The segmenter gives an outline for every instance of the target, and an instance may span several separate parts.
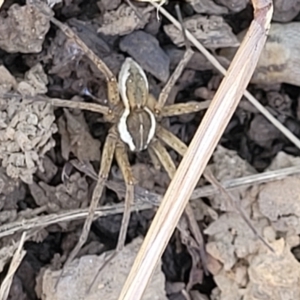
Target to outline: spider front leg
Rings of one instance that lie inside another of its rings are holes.
[[[202,110],[207,109],[211,102],[210,100],[206,100],[208,101],[199,102],[195,101],[191,101],[184,103],[180,103],[168,105],[161,108],[160,116],[162,117],[166,117],[177,116],[185,114],[194,113]]]
[[[158,113],[161,111],[162,107],[164,107],[171,90],[181,75],[184,69],[194,53],[192,49],[188,48],[183,57],[172,74],[165,86],[161,92],[156,106],[155,109]]]
[[[77,44],[82,51],[95,65],[104,75],[106,79],[107,83],[107,90],[109,102],[113,107],[117,106],[120,102],[120,98],[118,90],[118,84],[115,76],[105,63],[83,42],[80,38],[70,27],[51,16],[47,12],[39,3],[35,3],[35,5],[41,12],[49,17],[52,23],[56,25],[66,36]]]
[[[165,105],[171,90],[181,75],[185,67],[193,55],[194,53],[189,47],[187,50],[174,71],[163,89],[160,94],[158,100],[154,105],[154,110],[157,115],[161,117],[166,117],[179,115],[191,113],[200,111],[208,107],[209,101],[202,102],[192,101],[185,103],[173,104],[169,105]],[[155,102],[152,98],[150,102]]]
[[[100,170],[98,176],[98,180],[93,192],[92,198],[89,209],[87,218],[86,218],[80,238],[75,247],[70,254],[65,264],[65,267],[73,260],[80,250],[86,241],[88,236],[97,206],[102,195],[106,180],[109,174],[112,162],[116,147],[117,136],[116,135],[115,127],[112,127],[105,141],[103,150],[101,160]]]

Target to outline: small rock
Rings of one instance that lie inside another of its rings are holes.
[[[44,38],[50,27],[50,18],[43,14],[32,5],[27,5],[21,6],[17,4],[13,4],[6,13],[8,17],[0,17],[0,48],[10,53],[15,53],[19,52],[24,53],[37,53],[41,51]]]
[[[273,142],[281,138],[281,134],[278,129],[276,129],[268,120],[267,122],[266,118],[262,115],[259,114],[255,116],[251,122],[250,127],[248,134],[249,138],[261,147],[269,149],[273,146]]]
[[[260,253],[253,258],[248,269],[249,283],[244,296],[244,300],[261,299],[270,299],[274,300],[289,299],[299,299],[300,295],[300,289],[299,285],[300,279],[300,265],[291,252],[289,248],[282,239],[273,242],[272,246],[275,250],[275,253]],[[257,295],[260,295],[258,299]]]
[[[116,9],[120,4],[121,2],[121,0],[102,0],[98,2],[97,3],[97,4],[104,8],[106,11],[107,9],[107,11]]]
[[[183,20],[183,24],[186,29],[191,32],[196,39],[206,47],[212,49],[227,47],[236,47],[240,44],[237,38],[233,33],[231,28],[225,21],[222,17],[213,15],[209,17],[200,15],[197,14],[191,17],[186,18]],[[180,47],[185,45],[185,41],[182,33],[173,24],[169,24],[164,26],[164,30],[166,34],[170,37],[174,44]]]
[[[168,80],[169,74],[169,69],[170,61],[168,55],[163,51],[158,42],[156,38],[149,34],[142,31],[135,31],[122,39],[120,43],[120,49],[125,52],[126,52],[139,63],[144,70],[150,73],[154,76],[160,80],[164,82]]]
[[[216,2],[219,4],[224,6],[228,8],[230,11],[235,12],[239,12],[246,8],[246,7],[249,2],[249,0],[217,0]]]
[[[92,255],[85,256],[72,262],[65,273],[60,279],[56,288],[57,279],[62,271],[52,271],[51,268],[47,269],[42,276],[42,280],[38,284],[36,290],[40,292],[43,300],[77,300],[81,299],[92,300],[101,299],[112,300],[117,299],[121,291],[123,285],[127,277],[136,255],[142,243],[142,239],[138,238],[128,245],[116,256],[111,260],[103,271],[98,275],[94,284],[90,291],[87,294],[87,290],[90,286],[98,271],[98,267],[102,264],[106,257],[106,253],[100,256]],[[145,300],[166,300],[165,289],[165,279],[160,266],[158,265],[148,286],[142,299]]]
[[[228,13],[228,11],[226,7],[224,7],[217,5],[214,1],[206,0],[187,0],[185,1],[191,4],[195,12],[205,14],[210,14],[219,15]]]
[[[293,20],[298,14],[300,10],[300,0],[292,0],[288,1],[280,0],[274,0],[274,9],[273,20],[279,22],[289,22]]]
[[[300,86],[299,54],[297,50],[300,48],[299,27],[299,22],[290,22],[292,23],[283,24],[273,23],[269,32],[267,41],[261,54],[255,71],[251,80],[251,83],[258,84],[269,85],[285,83]],[[238,48],[227,48],[221,50],[220,54],[231,61],[237,49]],[[242,40],[245,35],[246,31],[243,31],[238,34],[238,39]]]
[[[103,14],[103,21],[98,31],[106,35],[118,35],[122,36],[130,33],[138,29],[144,28],[148,21],[150,17],[150,12],[147,12],[146,9],[136,8],[136,10],[129,6],[125,4],[120,5],[117,10],[108,11]],[[142,19],[137,16],[137,10],[138,14],[142,15],[144,17]]]

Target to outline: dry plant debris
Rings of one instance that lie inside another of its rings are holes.
[[[280,181],[263,184],[259,187],[255,186],[245,189],[237,193],[230,193],[248,215],[256,230],[264,236],[274,249],[274,253],[270,252],[258,239],[237,213],[231,211],[230,207],[226,206],[222,210],[227,212],[221,214],[219,218],[211,223],[204,231],[209,237],[206,249],[210,255],[222,263],[222,269],[213,276],[218,287],[213,292],[213,299],[217,300],[238,299],[297,299],[299,295],[300,264],[290,250],[300,244],[299,233],[299,214],[297,205],[299,196],[299,177],[288,177]],[[225,158],[230,156],[231,160],[224,160],[233,163],[234,157],[232,151],[222,149],[218,149],[213,159],[217,178],[223,177],[222,172],[225,168],[220,167],[221,175],[217,171],[220,164],[224,164],[221,156],[216,154],[222,150]],[[274,167],[284,167],[300,163],[299,159],[280,153],[274,161]],[[220,206],[218,197],[213,197],[211,203],[217,210]],[[231,169],[227,162],[227,170]],[[276,238],[281,235],[281,239]]]
[[[37,205],[41,207],[43,206],[47,206],[47,210],[49,213],[53,212],[57,212],[63,209],[66,210],[70,209],[74,209],[82,207],[86,203],[88,195],[88,185],[86,181],[86,178],[81,176],[80,173],[74,173],[62,184],[55,187],[49,185],[41,181],[39,184],[35,183],[35,182],[29,185],[30,191]]]
[[[207,17],[200,15],[196,15],[194,16],[183,20],[184,27],[192,33],[205,47],[214,49],[217,48],[232,47],[236,47],[240,45],[236,37],[232,32],[232,30],[229,25],[225,22],[223,18],[219,16],[213,16]],[[168,25],[164,25],[164,29],[166,33],[171,39],[175,45],[180,46],[178,47],[184,46],[184,39],[182,35],[178,29],[172,24]]]
[[[106,35],[119,35],[121,36],[126,35],[138,29],[144,28],[148,21],[150,17],[150,12],[146,9],[142,9],[136,8],[137,12],[130,6],[126,4],[122,4],[114,11],[108,11],[104,13],[103,18],[103,22],[98,30],[100,32]],[[144,17],[140,18],[136,13]]]
[[[26,238],[26,233],[23,233],[21,239],[20,239],[18,247],[13,255],[8,271],[8,273],[2,283],[0,289],[0,299],[5,300],[7,300],[9,296],[10,289],[13,281],[14,276],[22,261],[26,253],[27,252],[23,249]]]
[[[4,168],[0,168],[0,211],[3,210],[3,211],[8,210],[15,209],[17,208],[17,204],[19,201],[24,199],[25,195],[25,188],[23,184],[22,184],[20,180],[15,180],[7,176],[7,175]]]
[[[7,17],[0,17],[0,48],[8,52],[13,53],[19,52],[24,53],[37,53],[42,50],[42,46],[45,36],[48,31],[50,27],[50,20],[39,12],[33,7],[29,5],[21,6],[17,4],[13,4],[7,12]]]
[[[46,93],[47,78],[40,63],[30,69],[21,80],[17,81],[2,65],[1,69],[0,88],[2,94],[14,92],[18,92],[20,95],[13,96],[9,98],[0,98],[1,107],[0,132],[0,157],[2,165],[6,170],[8,176],[17,179],[19,178],[26,183],[32,183],[32,175],[38,170],[43,171],[43,157],[55,144],[52,135],[57,131],[57,127],[54,122],[55,118],[51,105],[44,103],[34,103],[26,105],[26,109],[22,101],[22,96],[34,96],[39,93]]]
[[[100,159],[100,141],[93,138],[90,133],[82,111],[79,110],[71,112],[64,108],[64,116],[60,117],[58,121],[58,126],[61,137],[61,145],[62,157],[67,161],[69,160],[69,156],[71,152],[82,162],[97,161]],[[74,98],[73,101],[77,101]]]
[[[51,268],[43,269],[40,273],[36,288],[39,297],[43,300],[78,300],[82,299],[91,300],[105,299],[110,300],[115,300],[120,292],[122,286],[133,262],[137,252],[141,246],[142,238],[137,238],[127,245],[121,253],[111,261],[110,261],[105,273],[100,273],[90,292],[86,295],[86,290],[89,288],[97,273],[97,269],[94,265],[101,265],[107,254],[105,253],[100,256],[95,256],[88,255],[74,261],[68,267],[65,274],[61,279],[55,290],[56,279],[60,272],[51,270]],[[167,300],[164,285],[165,278],[161,270],[161,266],[158,265],[152,280],[142,300]]]

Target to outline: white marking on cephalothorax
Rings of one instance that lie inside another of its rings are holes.
[[[141,144],[143,147],[143,142],[144,128],[143,124],[141,122],[139,130],[140,136]],[[140,150],[143,150],[142,146],[141,148],[140,146]]]
[[[151,110],[146,107],[144,107],[145,111],[149,114],[151,122],[151,126],[149,132],[147,140],[147,147],[148,145],[153,138],[155,134],[156,126],[156,120],[154,115]]]
[[[127,123],[127,117],[129,116],[130,112],[130,110],[129,109],[125,109],[121,117],[120,118],[118,125],[118,129],[120,136],[121,140],[128,145],[131,151],[135,151],[136,150],[136,146],[134,144],[132,137],[129,132],[128,130]]]

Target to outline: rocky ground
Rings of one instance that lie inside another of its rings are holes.
[[[104,194],[87,243],[56,284],[63,264],[78,240],[94,186],[104,141],[110,127],[101,114],[76,109],[54,108],[48,103],[35,101],[41,94],[51,99],[66,99],[107,104],[107,91],[105,77],[89,59],[78,45],[50,22],[50,17],[42,13],[28,2],[7,0],[2,4],[0,16],[0,266],[2,299],[18,300],[91,299],[116,299],[132,263],[155,213],[156,208],[170,181],[165,171],[154,168],[147,153],[128,154],[137,185],[134,209],[128,229],[126,248],[100,273],[90,291],[86,294],[107,252],[115,248],[120,227],[124,187],[122,174],[114,161]],[[300,176],[296,175],[300,151],[254,107],[243,97],[210,162],[210,167],[215,177],[227,187],[232,186],[227,195],[207,189],[208,182],[204,179],[200,180],[191,202],[199,226],[204,236],[207,261],[202,263],[199,249],[189,242],[193,240],[188,229],[174,233],[144,299],[231,300],[300,299],[300,203]],[[126,57],[133,57],[147,73],[151,93],[157,97],[184,53],[186,44],[182,35],[146,1],[95,0],[48,0],[56,18],[70,26],[79,36],[108,66],[116,76]],[[290,131],[300,137],[300,68],[298,51],[300,44],[300,1],[274,0],[275,8],[270,35],[248,90]],[[229,63],[253,17],[252,8],[248,0],[197,0],[175,1],[169,0],[163,7],[176,17],[175,4],[180,3],[184,26],[226,67]],[[209,104],[219,86],[222,77],[200,52],[196,51],[168,98],[168,104],[195,101]],[[188,145],[205,112],[204,108],[201,112],[163,119],[163,125]],[[251,183],[236,187],[237,178],[254,179]],[[22,235],[26,231],[24,249],[16,252]],[[181,158],[174,150],[168,149],[177,166]],[[14,254],[19,253],[20,265],[11,260]],[[239,211],[243,212],[253,227],[246,224]],[[14,276],[10,287],[7,281],[11,272]],[[270,179],[262,179],[265,174],[273,174]],[[10,269],[17,264],[17,270]]]

